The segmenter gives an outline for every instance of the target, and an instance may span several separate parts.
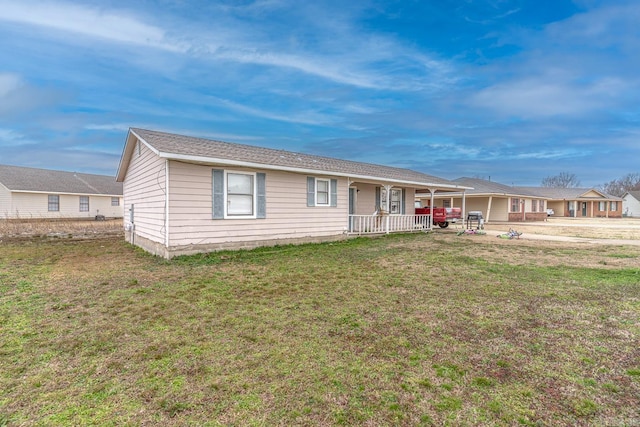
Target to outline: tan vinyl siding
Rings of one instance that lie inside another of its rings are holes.
[[[405,194],[405,205],[404,214],[409,215],[411,215],[415,213],[415,189],[411,188],[406,188],[403,190]]]
[[[358,191],[356,197],[356,215],[373,215],[377,209],[376,204],[376,185],[359,183],[358,182],[357,187]]]
[[[348,215],[348,191],[346,178],[338,178],[338,207],[306,207],[307,175],[276,171],[266,171],[266,219],[212,219],[212,170],[222,168],[171,161],[170,166],[170,194],[169,205],[171,246],[202,245],[223,244],[233,242],[253,242],[263,240],[291,239],[341,235],[345,231]],[[264,171],[236,168],[226,168],[227,171],[258,172]],[[333,178],[329,176],[316,175],[322,178]]]
[[[489,218],[487,218],[487,213],[489,200],[489,196],[471,197],[467,196],[465,202],[465,214],[471,211],[482,211],[485,221],[508,221],[509,217],[509,198],[493,196],[491,203],[491,209],[489,214]],[[456,196],[453,200],[453,207],[462,207],[462,198]],[[438,201],[437,205],[441,205],[442,201]]]
[[[11,217],[16,218],[32,218],[55,219],[94,218],[98,213],[107,217],[122,217],[122,207],[111,207],[111,196],[105,196],[83,195],[89,197],[89,211],[80,212],[80,195],[71,194],[39,193],[30,193],[14,192],[11,205]],[[59,196],[59,211],[48,211],[48,198],[49,194]]]
[[[145,146],[141,144],[139,155],[137,148],[134,152],[123,185],[124,197],[124,219],[126,227],[133,227],[134,234],[154,242],[164,243],[165,237],[165,196],[166,192],[165,177],[165,169],[166,161],[157,156]],[[132,203],[134,207],[134,225],[129,224],[130,210]]]
[[[93,216],[98,214],[103,215],[108,218],[123,218],[123,204],[122,197],[118,197],[119,201],[119,206],[111,206],[111,200],[113,196],[90,196],[90,212]]]

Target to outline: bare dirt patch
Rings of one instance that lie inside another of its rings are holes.
[[[615,219],[597,218],[549,218],[549,221],[539,222],[517,223],[495,222],[486,224],[485,230],[495,232],[505,232],[512,228],[523,233],[523,237],[534,235],[558,236],[589,239],[622,240],[640,240],[640,219],[630,218]]]
[[[546,222],[534,223],[495,223],[486,224],[483,234],[472,234],[456,235],[462,229],[461,225],[444,230],[436,228],[433,233],[451,244],[464,243],[460,256],[465,256],[471,251],[477,253],[484,259],[491,262],[502,262],[516,265],[565,266],[595,268],[637,268],[640,264],[640,219],[552,219]],[[496,238],[500,234],[507,233],[511,228],[523,234],[518,239],[506,239]],[[582,254],[578,257],[569,256],[578,252]],[[589,249],[585,255],[584,249]]]

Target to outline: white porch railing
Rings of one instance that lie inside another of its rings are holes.
[[[423,231],[430,229],[430,215],[349,215],[349,226],[348,232],[352,234],[376,234],[398,232]]]

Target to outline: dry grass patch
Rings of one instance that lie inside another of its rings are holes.
[[[638,267],[640,247],[597,247],[550,245],[543,251],[537,242],[517,242],[433,233],[200,255],[165,261],[145,254],[118,239],[10,242],[0,245],[0,424],[19,425],[439,425],[631,425],[637,421],[640,404],[640,273]]]

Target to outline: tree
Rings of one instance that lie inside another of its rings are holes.
[[[619,197],[623,196],[627,191],[631,191],[640,190],[640,173],[630,173],[619,179],[613,180],[600,186],[600,189],[604,192],[611,195]]]
[[[580,182],[575,174],[571,174],[566,172],[562,172],[555,176],[549,176],[543,179],[541,183],[542,187],[559,188],[575,188],[580,186]]]

